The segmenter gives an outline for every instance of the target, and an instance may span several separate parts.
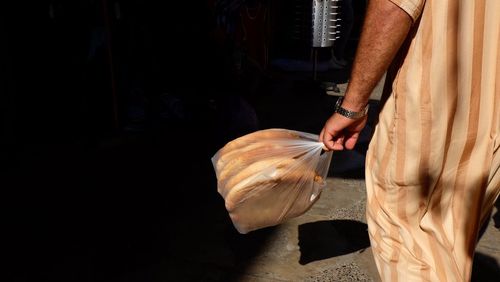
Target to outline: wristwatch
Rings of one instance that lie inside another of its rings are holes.
[[[339,114],[350,119],[358,119],[363,117],[367,115],[369,107],[368,103],[365,108],[362,111],[358,112],[351,111],[346,109],[341,106],[342,105],[343,97],[339,97],[336,103],[334,110],[334,112]]]

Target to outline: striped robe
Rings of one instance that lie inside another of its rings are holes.
[[[500,56],[499,52],[500,28],[500,0],[390,0],[409,14],[414,21],[412,29],[394,64],[394,73],[367,156],[366,171],[368,200],[367,211],[370,238],[377,266],[383,281],[470,281],[472,261],[479,228],[487,218],[500,191]]]

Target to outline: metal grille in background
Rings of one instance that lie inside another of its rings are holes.
[[[333,42],[339,37],[340,18],[339,17],[339,0],[312,0],[312,47],[329,47],[333,46]]]

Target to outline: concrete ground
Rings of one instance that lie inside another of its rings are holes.
[[[279,226],[265,244],[261,252],[244,266],[237,280],[242,281],[380,281],[369,245],[365,215],[366,198],[364,181],[335,178],[329,178],[327,186],[323,192],[320,200],[304,215],[289,221]],[[478,246],[477,251],[475,270],[472,281],[498,281],[498,275],[500,259],[500,230],[494,227],[493,219],[489,225]]]
[[[319,201],[304,215],[289,221],[279,226],[266,244],[261,253],[248,263],[237,281],[378,281],[377,272],[373,260],[368,238],[367,229],[364,213],[366,200],[364,185],[364,180],[349,180],[337,178],[329,178],[328,183]]]

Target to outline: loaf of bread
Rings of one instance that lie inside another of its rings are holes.
[[[319,193],[315,196],[314,191],[319,191],[323,184],[322,177],[318,175],[313,171],[301,165],[296,161],[292,160],[285,160],[281,162],[274,160],[269,164],[264,161],[258,162],[258,166],[251,165],[233,178],[226,186],[230,188],[226,195],[225,200],[226,207],[236,228],[241,232],[243,230],[252,230],[268,226],[273,226],[287,219],[295,217],[304,213],[312,206],[319,197]],[[254,173],[260,167],[264,169],[260,172]],[[237,178],[241,177],[241,181]]]
[[[250,134],[230,142],[214,156],[213,161],[218,181],[218,191],[225,200],[225,204],[234,225],[241,234],[264,227],[276,225],[287,219],[301,215],[309,209],[319,197],[328,166],[317,166],[321,162],[329,162],[331,155],[321,157],[321,144],[315,141],[313,136],[301,134],[300,132],[278,129],[269,129]]]

